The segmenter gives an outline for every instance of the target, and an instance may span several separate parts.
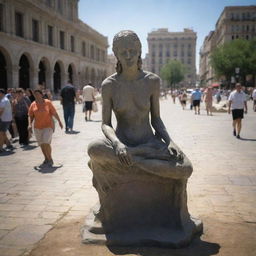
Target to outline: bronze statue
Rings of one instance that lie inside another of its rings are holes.
[[[91,159],[89,165],[93,173],[93,183],[99,194],[100,208],[90,217],[93,224],[86,224],[83,239],[84,243],[88,241],[89,232],[104,235],[108,244],[123,245],[153,243],[165,244],[175,247],[182,246],[190,241],[192,234],[202,229],[200,222],[196,224],[191,219],[187,210],[186,195],[186,183],[193,170],[189,160],[171,139],[161,119],[159,107],[160,78],[155,74],[141,70],[141,44],[137,35],[133,31],[126,30],[118,33],[113,39],[113,51],[117,59],[116,73],[105,79],[102,84],[102,96],[103,100],[102,111],[102,130],[106,138],[91,143],[88,148],[88,153]],[[116,130],[112,125],[112,110],[116,118]],[[172,234],[177,227],[181,227],[179,235]],[[163,241],[157,232],[163,233]]]

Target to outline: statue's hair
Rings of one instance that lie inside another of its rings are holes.
[[[140,54],[139,55],[137,63],[138,69],[139,70],[141,70],[142,66],[141,51],[141,43],[136,33],[130,30],[124,30],[122,31],[121,31],[115,35],[113,41],[113,45],[112,49],[117,59],[116,70],[116,71],[118,74],[122,73],[122,66],[120,61],[118,60],[117,55],[118,50],[120,45],[125,40],[127,40],[135,44],[135,46],[139,51]]]

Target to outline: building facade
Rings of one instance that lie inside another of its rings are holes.
[[[107,53],[108,43],[107,38],[96,31],[78,19],[78,0],[0,0],[0,87],[5,89],[13,87],[34,88],[39,84],[45,84],[45,86],[57,94],[69,79],[77,88],[81,88],[84,84],[90,81],[98,87],[107,74]]]
[[[178,60],[186,66],[187,72],[185,78],[183,82],[183,86],[188,86],[195,85],[196,81],[196,43],[197,35],[194,31],[190,29],[186,29],[182,32],[169,32],[168,29],[162,28],[147,34],[149,35],[147,39],[149,51],[147,57],[147,66],[150,71],[159,75],[162,67],[170,60]]]
[[[210,32],[208,36],[206,36],[203,44],[200,50],[200,80],[202,84],[209,85],[218,81],[210,64],[210,56],[213,50],[220,45],[225,43],[239,38],[242,39],[250,40],[256,37],[256,6],[228,6],[224,8],[224,9],[215,25],[215,30]]]

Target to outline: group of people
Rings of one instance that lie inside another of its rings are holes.
[[[0,89],[0,154],[14,149],[10,139],[8,139],[7,132],[8,130],[13,140],[15,138],[18,132],[20,147],[27,147],[31,136],[33,132],[43,154],[44,158],[43,162],[40,166],[52,166],[53,164],[51,144],[52,136],[55,129],[55,118],[58,122],[62,130],[63,125],[57,112],[52,102],[52,96],[49,90],[45,90],[44,86],[40,85],[33,92],[31,89],[13,88],[9,88],[6,93],[4,89]],[[60,93],[60,99],[63,109],[66,133],[73,133],[73,128],[75,112],[75,106],[76,102],[79,102],[79,96],[74,86],[73,86],[70,80],[62,89]],[[95,101],[95,90],[91,83],[84,86],[82,93],[83,109],[85,113],[85,120],[90,122],[93,102]]]
[[[227,96],[228,104],[228,113],[232,114],[233,124],[232,122],[233,130],[233,135],[240,139],[240,134],[242,126],[242,119],[244,118],[244,114],[246,114],[248,110],[247,103],[248,98],[251,98],[253,101],[253,111],[256,111],[256,88],[252,90],[249,96],[243,91],[240,83],[235,84],[235,90],[225,93],[225,96]],[[198,87],[192,92],[190,101],[192,110],[194,107],[195,114],[200,114],[200,103],[203,101],[205,104],[207,115],[212,115],[213,97],[214,95],[218,104],[221,99],[221,91],[219,90],[214,94],[212,87],[208,87],[202,92]],[[186,91],[184,90],[177,94],[183,109],[185,109],[188,98]],[[172,96],[173,99],[173,93]]]

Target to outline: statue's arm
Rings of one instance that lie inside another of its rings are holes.
[[[131,165],[132,163],[131,157],[127,150],[126,146],[120,141],[116,135],[115,131],[112,126],[111,120],[112,108],[113,108],[112,103],[112,99],[111,94],[112,96],[111,87],[111,83],[106,83],[105,85],[103,81],[102,92],[102,101],[103,99],[102,108],[102,130],[107,139],[110,140],[111,143],[115,151],[115,152],[119,159],[121,163],[127,165]]]
[[[182,152],[179,148],[171,139],[161,118],[160,115],[159,97],[160,93],[160,79],[155,79],[153,86],[153,90],[151,98],[151,124],[155,131],[157,136],[164,140],[167,145],[169,149],[169,152],[174,156],[178,158],[176,159],[182,160],[184,157]]]
[[[155,131],[157,136],[164,140],[168,147],[169,143],[170,145],[171,139],[161,118],[160,115],[159,99],[160,93],[160,82],[159,78],[155,78],[152,82],[153,82],[153,86],[152,87],[153,89],[151,97],[151,124]]]

